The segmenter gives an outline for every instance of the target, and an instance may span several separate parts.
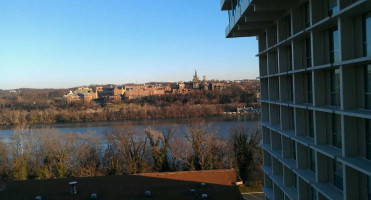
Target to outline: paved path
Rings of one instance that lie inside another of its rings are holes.
[[[242,193],[243,198],[246,200],[262,200],[266,199],[264,197],[264,193],[262,192],[254,192],[252,193]]]

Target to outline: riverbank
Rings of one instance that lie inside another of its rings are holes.
[[[102,108],[88,109],[83,108],[79,109],[74,108],[62,109],[51,108],[43,110],[20,110],[0,109],[0,125],[12,126],[22,124],[51,124],[62,123],[85,122],[118,121],[116,120],[136,120],[159,119],[173,119],[192,118],[216,116],[222,116],[226,109],[230,109],[233,105],[213,104],[176,105],[162,106],[129,104],[129,105],[119,107],[115,106]],[[259,119],[260,115],[259,113],[245,113],[244,115],[250,116],[250,120]]]

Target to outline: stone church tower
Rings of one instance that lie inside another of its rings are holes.
[[[193,89],[199,89],[200,87],[200,81],[197,75],[197,71],[195,69],[195,73],[193,77],[192,86]]]

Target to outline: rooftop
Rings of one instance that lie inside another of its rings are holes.
[[[202,194],[206,193],[209,199],[242,199],[240,192],[233,184],[236,180],[236,172],[233,170],[209,170],[207,171],[170,172],[158,173],[147,173],[136,175],[110,176],[98,177],[75,178],[39,180],[17,181],[10,181],[0,182],[0,185],[6,185],[5,190],[0,193],[0,199],[12,200],[13,199],[35,199],[36,196],[40,196],[44,199],[88,199],[92,193],[96,193],[99,199],[175,199],[179,200],[186,199],[200,199]],[[77,181],[77,195],[71,196],[69,193],[69,187],[68,183],[72,181]],[[146,189],[151,191],[151,196],[146,198],[145,194]],[[201,187],[201,182],[206,183],[206,187]],[[196,189],[195,193],[190,192],[191,189]]]

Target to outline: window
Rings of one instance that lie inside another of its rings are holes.
[[[342,148],[341,128],[341,119],[340,115],[332,114],[332,145],[339,148]]]
[[[286,51],[288,56],[287,57],[289,66],[289,70],[295,70],[293,69],[292,56],[292,48],[293,47],[290,46],[286,47]]]
[[[366,120],[366,158],[371,160],[371,120]]]
[[[340,69],[335,69],[331,70],[330,78],[331,84],[331,105],[334,106],[340,106]]]
[[[281,134],[280,136],[277,132],[276,134],[278,139],[277,142],[277,148],[278,146],[277,150],[281,152],[282,152],[282,147]]]
[[[307,2],[303,5],[304,19],[304,24],[306,28],[310,26],[310,11],[309,2]]]
[[[328,15],[331,16],[337,13],[338,13],[337,0],[328,0]]]
[[[312,149],[310,149],[310,170],[314,172],[316,172],[316,164],[315,155],[315,151]]]
[[[365,108],[367,109],[371,109],[371,65],[368,65],[364,67],[364,71],[365,77],[364,75],[365,85]]]
[[[291,15],[289,15],[284,18],[287,30],[287,37],[290,37],[292,32],[291,25]]]
[[[312,60],[311,45],[311,40],[312,39],[308,38],[305,40],[306,52],[306,67],[312,67]]]
[[[293,102],[293,88],[292,79],[292,75],[288,75],[287,79],[288,85],[288,90],[289,90],[288,92],[289,98],[288,98],[290,102]]]
[[[339,34],[337,26],[336,26],[329,30],[329,51],[330,63],[338,62],[340,61],[339,48]]]
[[[311,200],[317,200],[317,190],[315,188],[311,187]]]
[[[292,155],[290,155],[292,159],[296,160],[296,145],[295,141],[291,140],[290,139],[291,154]]]
[[[294,110],[293,108],[289,108],[290,111],[288,113],[288,121],[289,119],[288,125],[289,125],[288,129],[291,130],[295,130],[294,119]]]
[[[364,16],[363,25],[363,46],[364,56],[371,56],[371,12],[369,13],[368,13]]]
[[[309,103],[313,103],[313,98],[312,83],[312,75],[313,74],[309,73],[307,75],[307,94],[308,92],[307,99],[308,97],[307,102]]]
[[[295,173],[293,176],[293,187],[297,189],[297,176]]]
[[[294,116],[295,118],[294,109],[291,109],[291,130],[295,130],[295,123]]]
[[[313,116],[313,112],[312,110],[308,110],[308,115],[309,131],[309,136],[313,138],[314,138],[314,129]]]
[[[368,176],[367,179],[368,179],[367,184],[367,194],[368,198],[366,199],[371,200],[371,176]]]
[[[341,190],[343,190],[343,164],[335,160],[334,161],[333,165],[334,175],[334,185]]]

